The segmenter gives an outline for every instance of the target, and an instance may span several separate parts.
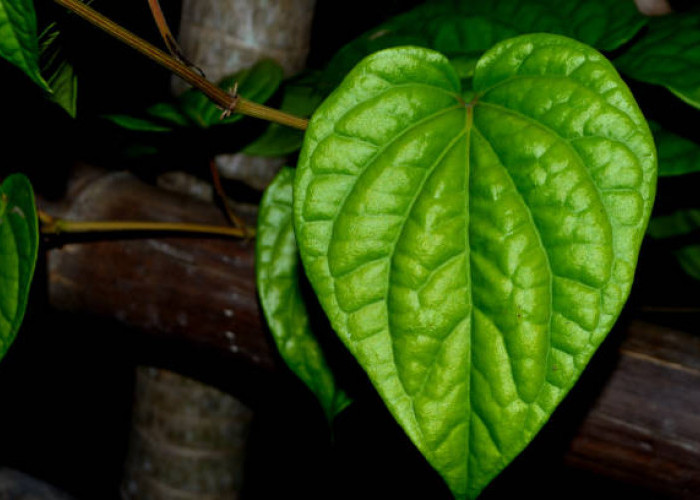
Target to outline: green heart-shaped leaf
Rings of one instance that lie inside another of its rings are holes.
[[[38,231],[37,218],[32,189],[26,177],[20,174],[15,174],[6,178],[0,187],[0,359],[2,358],[14,339],[22,321],[26,307],[38,250]]]
[[[258,292],[267,322],[281,357],[293,372],[309,387],[319,400],[329,420],[346,407],[350,401],[345,392],[338,388],[333,375],[328,366],[322,350],[310,325],[305,301],[300,287],[299,258],[292,223],[292,185],[295,170],[283,168],[267,189],[260,205],[256,243],[256,275]]]
[[[409,47],[384,50],[363,60],[314,114],[304,140],[294,191],[294,221],[299,248],[307,274],[336,332],[366,371],[392,414],[458,497],[475,497],[529,442],[574,383],[616,319],[628,295],[655,191],[656,157],[650,131],[629,90],[606,59],[590,47],[562,36],[537,34],[506,40],[487,52],[477,64],[468,101],[463,98],[458,75],[445,57],[428,49]]]

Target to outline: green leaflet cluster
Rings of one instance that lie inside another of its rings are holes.
[[[104,118],[126,129],[144,132],[170,132],[177,128],[195,127],[205,129],[218,125],[234,124],[244,117],[235,113],[226,117],[222,115],[222,110],[212,102],[200,91],[194,88],[188,90],[179,97],[176,102],[163,102],[155,104],[146,110],[145,116],[117,115],[108,115]],[[274,61],[266,59],[224,78],[217,85],[231,93],[235,87],[237,93],[250,100],[261,103],[265,102],[276,92],[282,81],[283,71],[280,65]]]
[[[474,98],[464,101],[459,77],[447,58],[431,50],[405,47],[378,52],[361,62],[316,112],[307,132],[294,186],[294,226],[305,270],[334,329],[368,374],[393,415],[458,498],[473,498],[523,449],[567,393],[618,316],[632,283],[638,250],[653,203],[657,159],[648,127],[634,100],[610,63],[592,48],[556,35],[528,35],[501,42],[479,59],[473,77]]]
[[[38,252],[38,224],[32,189],[28,179],[19,173],[8,176],[0,186],[0,267],[1,271],[0,276],[0,359],[4,356],[15,337],[20,326],[26,309],[29,292]]]

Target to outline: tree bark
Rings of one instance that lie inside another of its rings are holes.
[[[248,430],[253,413],[233,397],[206,385],[166,370],[149,367],[138,367],[137,372],[132,434],[122,495],[125,499],[159,500],[186,500],[204,498],[208,500],[236,500],[243,483],[243,465]]]

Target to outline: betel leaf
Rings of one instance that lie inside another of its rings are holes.
[[[673,133],[665,129],[655,122],[649,121],[650,128],[654,136],[658,153],[659,176],[674,176],[691,173],[700,172],[700,145],[690,140]]]
[[[28,179],[20,174],[14,174],[7,177],[0,186],[0,359],[4,356],[15,337],[22,321],[27,304],[29,292],[38,252],[38,224],[32,189]]]
[[[479,0],[442,0],[423,4],[408,12],[391,19],[345,46],[331,61],[326,71],[325,80],[333,87],[362,58],[378,50],[403,45],[416,45],[434,49],[451,57],[468,54],[480,54],[500,41],[521,34],[539,32],[561,34],[575,38],[603,50],[613,50],[631,39],[647,21],[638,11],[633,0],[492,0],[487,2]]]
[[[408,47],[380,51],[361,62],[315,113],[306,134],[294,187],[294,220],[297,239],[306,272],[335,331],[363,367],[394,417],[458,498],[474,498],[530,441],[574,383],[615,321],[627,297],[655,191],[656,159],[651,133],[632,96],[610,63],[591,47],[558,35],[534,34],[503,41],[487,52],[476,65],[472,99],[464,101],[458,76],[446,57],[427,49]]]
[[[621,73],[641,81],[664,86],[692,106],[700,109],[700,11],[692,13],[673,14],[656,18],[649,21],[649,30],[629,50],[614,61]]]
[[[292,223],[292,184],[295,170],[283,167],[267,189],[260,205],[256,243],[256,280],[261,303],[266,319],[280,355],[287,365],[311,390],[317,397],[329,420],[346,407],[350,401],[347,395],[338,387],[310,324],[306,305],[300,286],[300,263]]]
[[[0,0],[0,57],[5,59],[19,68],[43,89],[50,92],[50,89],[42,77],[39,68],[39,53],[36,15],[32,0]]]

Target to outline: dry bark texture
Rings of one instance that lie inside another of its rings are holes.
[[[203,384],[168,371],[141,367],[137,371],[132,433],[127,464],[126,479],[123,486],[123,498],[145,500],[235,500],[242,486],[246,440],[252,413],[235,398]]]
[[[567,461],[574,466],[625,482],[654,490],[661,495],[682,498],[700,498],[700,336],[638,321],[632,323],[620,348],[619,360],[603,391],[583,423],[569,450]]]

